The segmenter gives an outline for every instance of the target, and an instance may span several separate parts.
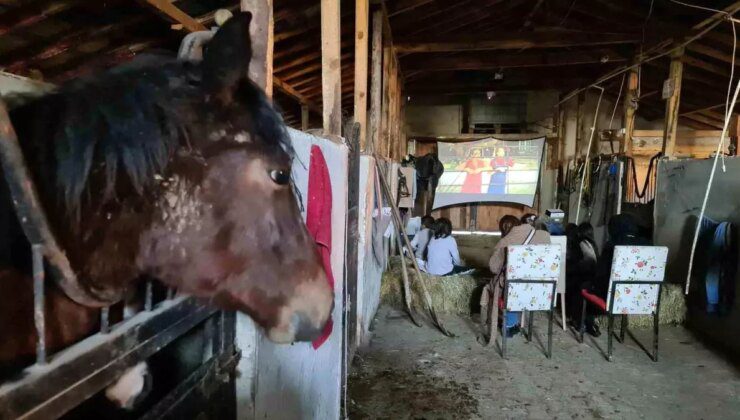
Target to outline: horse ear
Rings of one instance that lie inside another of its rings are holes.
[[[238,12],[224,23],[205,47],[202,61],[203,83],[204,87],[209,95],[213,95],[225,104],[231,102],[234,92],[242,80],[246,79],[252,55],[251,40],[249,32],[249,28],[253,15],[249,12]]]

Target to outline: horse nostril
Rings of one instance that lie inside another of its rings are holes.
[[[294,333],[294,341],[313,341],[319,337],[323,328],[316,328],[310,318],[301,312],[296,312],[292,318],[292,324]]]

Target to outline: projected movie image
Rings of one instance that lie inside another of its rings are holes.
[[[515,141],[490,138],[473,142],[455,143],[438,142],[438,155],[445,169],[437,188],[433,207],[438,208],[456,204],[474,202],[507,202],[533,206],[538,183],[540,166],[545,138]]]

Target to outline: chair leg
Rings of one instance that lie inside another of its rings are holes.
[[[565,302],[565,298],[564,293],[561,293],[560,296],[562,324],[563,331],[567,331],[566,322],[566,315]]]
[[[608,335],[607,358],[608,361],[612,361],[613,343],[613,334],[614,320],[614,316],[612,313],[608,313]]]
[[[620,343],[623,344],[625,343],[625,337],[626,331],[628,327],[628,316],[626,315],[622,315],[621,318],[620,339]]]
[[[528,328],[527,341],[531,343],[533,335],[533,318],[534,312],[532,311],[528,311]]]
[[[502,353],[502,358],[506,360],[506,352],[507,332],[508,334],[507,327],[507,311],[505,305],[502,312],[502,326],[501,331],[502,343],[501,347]]]
[[[659,316],[657,310],[654,316],[654,331],[653,354],[653,361],[656,362],[658,361],[658,348],[659,326]]]
[[[551,309],[549,312],[548,334],[548,350],[547,357],[549,360],[552,356],[552,352],[553,330],[553,325],[554,311]]]
[[[580,343],[584,343],[585,321],[587,305],[587,301],[584,297],[583,302],[582,311],[581,316],[579,332],[580,334]]]

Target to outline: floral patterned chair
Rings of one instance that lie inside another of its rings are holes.
[[[547,311],[549,315],[547,357],[550,358],[552,354],[552,336],[553,312],[556,293],[556,287],[563,262],[561,256],[561,245],[518,245],[507,247],[507,259],[506,278],[503,295],[502,314],[505,320],[507,311],[526,311],[529,317],[527,338],[530,342],[532,337],[533,311]],[[506,334],[502,334],[502,356],[506,358]]]
[[[653,351],[652,357],[653,361],[658,361],[658,344],[660,295],[663,282],[668,251],[667,247],[647,246],[615,246],[610,277],[610,282],[606,301],[600,297],[590,293],[585,289],[581,292],[584,299],[580,330],[580,341],[583,342],[587,304],[592,304],[608,315],[608,334],[607,359],[612,361],[614,315],[620,315],[622,323],[620,333],[620,342],[624,342],[625,333],[627,329],[628,315],[653,315],[654,324]]]

